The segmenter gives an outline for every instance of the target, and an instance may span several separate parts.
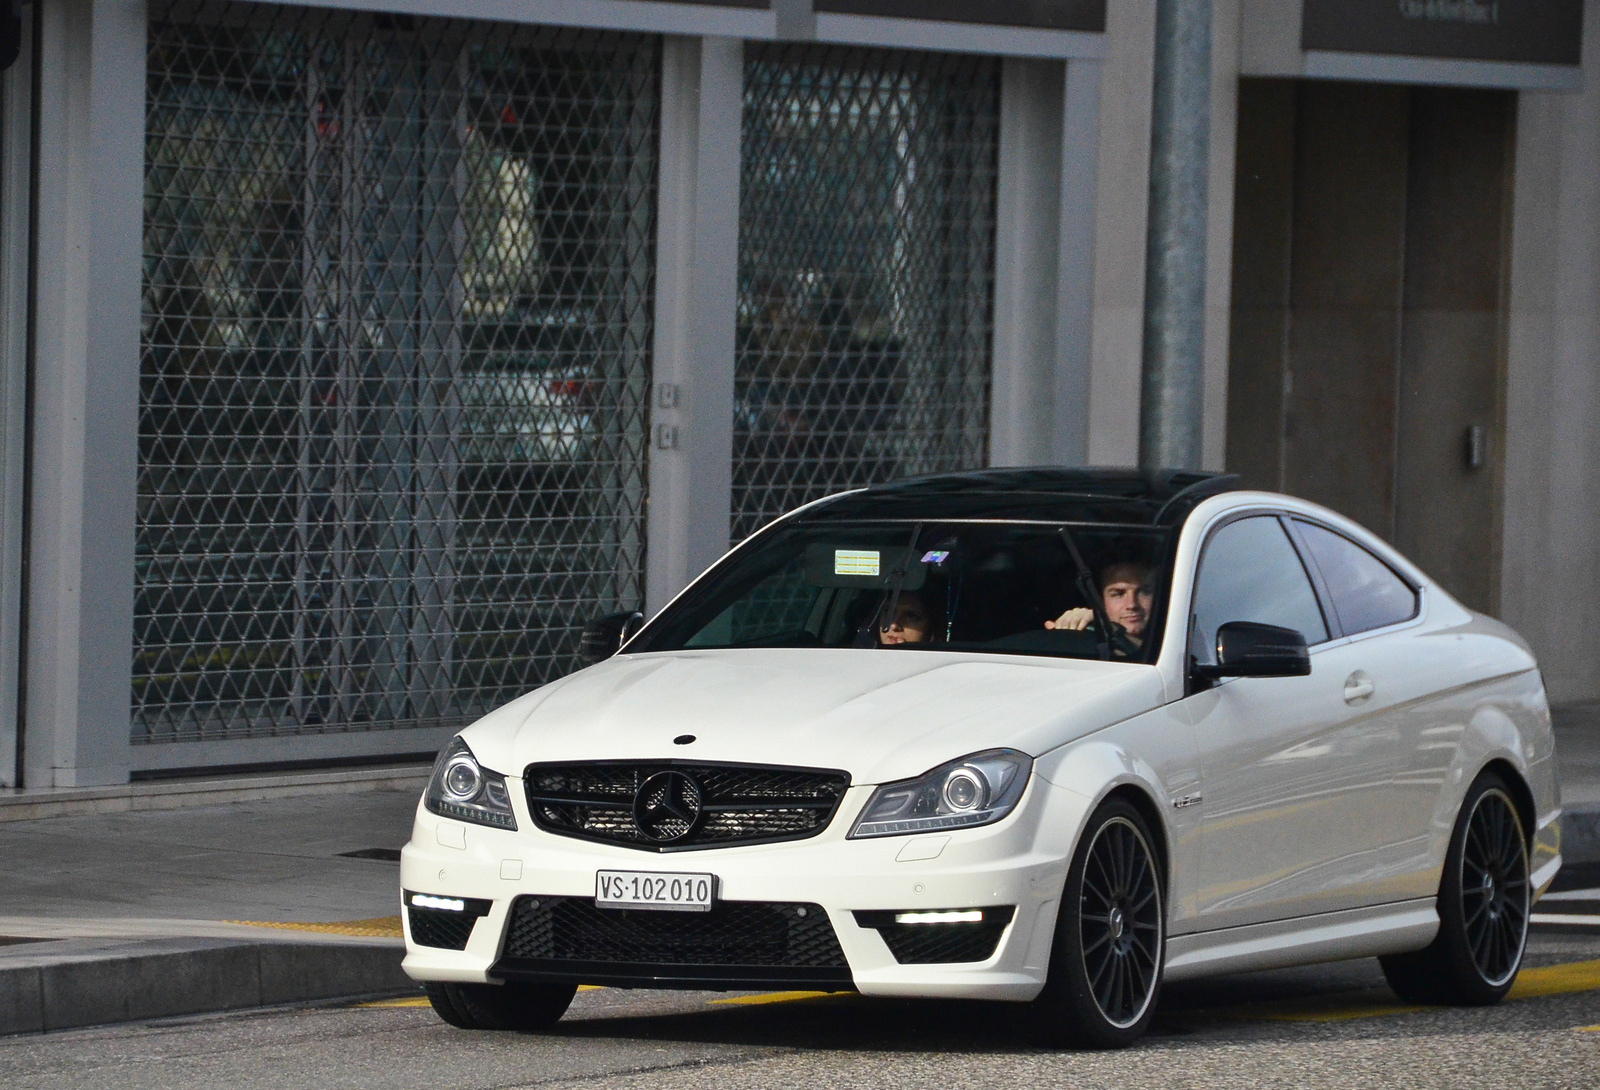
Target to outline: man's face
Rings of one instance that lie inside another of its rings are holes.
[[[1115,566],[1106,572],[1102,591],[1105,611],[1109,620],[1123,628],[1130,637],[1141,638],[1153,610],[1154,590],[1150,581],[1150,572],[1141,566],[1128,564]]]

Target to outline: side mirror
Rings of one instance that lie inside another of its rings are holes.
[[[637,611],[626,611],[605,615],[590,621],[584,628],[580,639],[579,656],[584,666],[590,666],[614,656],[623,644],[643,626],[644,615]]]
[[[1312,673],[1308,648],[1303,635],[1296,630],[1270,625],[1242,621],[1223,624],[1217,631],[1216,664],[1194,664],[1191,674],[1200,680],[1233,677],[1274,677],[1305,676]]]

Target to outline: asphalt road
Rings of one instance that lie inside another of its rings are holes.
[[[870,1000],[855,996],[738,995],[585,989],[555,1031],[544,1035],[473,1033],[447,1028],[417,999],[266,1010],[0,1040],[0,1085],[8,1089],[371,1088],[627,1087],[647,1090],[815,1087],[978,1088],[1027,1086],[1098,1087],[1552,1087],[1592,1089],[1600,1085],[1600,928],[1546,928],[1533,940],[1517,997],[1493,1009],[1404,1009],[1385,987],[1374,960],[1174,985],[1166,991],[1153,1031],[1137,1048],[1117,1053],[1051,1052],[1031,1046],[1007,1005]]]

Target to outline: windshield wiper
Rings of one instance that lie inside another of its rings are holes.
[[[1112,656],[1110,637],[1110,622],[1091,572],[1069,530],[1065,527],[1059,527],[1058,532],[1066,545],[1077,570],[1076,584],[1080,593],[1088,603],[1096,619],[1096,641],[1098,657],[1108,662]]]

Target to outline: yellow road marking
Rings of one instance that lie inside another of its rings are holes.
[[[1600,990],[1600,960],[1523,969],[1507,996],[1508,1000],[1520,1000]],[[1321,1006],[1314,1003],[1301,1010],[1278,1010],[1268,1011],[1248,1008],[1243,1012],[1246,1016],[1277,1021],[1314,1022],[1329,1022],[1414,1013],[1428,1008],[1416,1005],[1372,1004],[1352,1004],[1347,1000],[1333,1005]]]
[[[741,1005],[759,1005],[815,999],[851,993],[815,991],[788,991],[745,996],[741,996],[710,1000],[710,1004]]]
[[[1581,1027],[1577,1028],[1579,1032],[1595,1032],[1600,1033],[1600,1025],[1594,1025],[1596,1026]]]
[[[1572,963],[1522,970],[1508,996],[1512,999],[1523,999],[1544,996],[1569,994],[1600,989],[1600,959],[1582,962]]]
[[[400,916],[392,916],[328,923],[272,921],[230,920],[221,922],[258,927],[366,937],[399,937],[403,935]]]

